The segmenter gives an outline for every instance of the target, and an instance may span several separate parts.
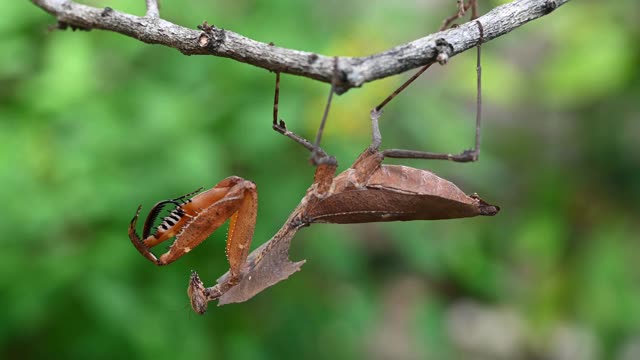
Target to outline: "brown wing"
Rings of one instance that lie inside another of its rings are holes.
[[[454,184],[428,171],[403,166],[391,165],[383,165],[374,172],[365,186],[348,190],[350,186],[334,186],[345,190],[337,192],[320,201],[308,211],[309,222],[332,223],[355,223],[389,221],[430,220],[461,218],[482,215],[495,215],[500,208],[488,204],[475,195],[469,196],[465,194]]]

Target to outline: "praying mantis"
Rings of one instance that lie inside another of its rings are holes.
[[[316,168],[313,183],[280,230],[267,242],[249,254],[257,216],[257,189],[253,182],[234,176],[225,179],[209,190],[199,193],[199,190],[176,198],[159,202],[151,210],[144,223],[142,238],[135,231],[141,207],[139,207],[129,226],[129,237],[135,248],[147,259],[159,266],[171,263],[195,248],[228,219],[230,219],[226,250],[230,268],[213,287],[206,288],[197,273],[193,272],[189,280],[188,293],[193,310],[200,314],[206,312],[209,302],[215,300],[221,305],[229,303],[246,301],[264,289],[288,277],[299,269],[305,261],[291,262],[287,256],[291,240],[300,229],[316,223],[328,223],[345,224],[375,222],[447,219],[494,215],[499,212],[499,207],[487,203],[475,194],[467,195],[452,183],[428,171],[399,165],[383,165],[385,157],[399,158],[440,159],[461,162],[475,161],[479,158],[481,112],[480,73],[480,45],[482,41],[482,24],[476,20],[480,37],[478,48],[478,97],[475,148],[458,154],[443,154],[401,149],[380,149],[382,139],[378,123],[383,107],[432,64],[428,64],[370,112],[372,141],[350,168],[336,176],[337,161],[319,146],[322,133],[340,74],[338,57],[335,61],[334,77],[324,113],[315,143],[309,141],[287,129],[285,122],[278,118],[280,73],[276,73],[276,80],[272,128],[310,151],[312,161]],[[174,237],[174,241],[167,252],[157,258],[149,249]],[[168,205],[176,206],[152,233],[152,228],[162,209]]]

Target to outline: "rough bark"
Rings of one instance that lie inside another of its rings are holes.
[[[97,8],[65,0],[32,0],[33,3],[56,17],[61,25],[88,30],[97,29],[117,32],[151,44],[159,44],[174,48],[187,55],[209,55],[225,57],[270,70],[302,76],[330,83],[333,76],[333,57],[292,49],[283,48],[253,40],[231,31],[213,27],[208,31],[185,28],[160,18],[156,1],[148,0],[147,16],[142,17],[124,13],[108,8]],[[474,22],[467,22],[457,27],[432,34],[378,53],[362,57],[339,57],[339,68],[343,76],[337,90],[340,94],[353,87],[361,87],[364,83],[398,74],[437,60],[438,55],[451,57],[476,46],[480,36],[478,28]],[[498,7],[478,18],[484,28],[484,43],[505,34],[530,21],[548,14],[570,0],[517,0]]]

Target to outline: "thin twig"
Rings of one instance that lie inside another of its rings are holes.
[[[479,159],[481,138],[480,133],[482,113],[482,83],[481,79],[482,75],[481,58],[481,46],[482,44],[484,31],[483,26],[480,21],[476,20],[475,21],[477,24],[479,31],[480,35],[480,39],[477,48],[477,65],[476,69],[477,75],[477,88],[476,111],[476,121],[475,144],[475,157]]]
[[[147,8],[146,17],[153,18],[159,18],[159,9],[158,0],[146,0],[146,6]]]
[[[62,23],[79,28],[88,29],[100,29],[117,32],[153,44],[161,44],[178,50],[187,55],[210,55],[230,58],[270,70],[302,76],[330,83],[333,77],[333,57],[320,55],[315,53],[277,47],[248,38],[228,30],[214,28],[213,41],[200,41],[204,33],[198,30],[183,27],[159,18],[141,17],[116,11],[93,7],[66,0],[31,0],[34,4],[55,16]],[[439,54],[437,42],[446,43],[450,49],[449,58],[476,46],[478,37],[475,23],[470,22],[445,31],[429,35],[405,44],[399,45],[382,52],[362,57],[341,57],[341,71],[344,75],[336,92],[340,94],[351,88],[361,86],[365,83],[401,73],[433,62]],[[570,0],[516,0],[510,3],[497,7],[478,19],[485,25],[485,42],[505,34],[530,21],[545,15]]]

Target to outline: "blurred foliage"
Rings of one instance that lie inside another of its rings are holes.
[[[274,74],[223,58],[191,56],[109,32],[46,31],[56,20],[28,2],[0,1],[0,196],[5,203],[1,216],[0,287],[0,357],[5,358],[279,359],[284,358],[459,358],[470,351],[493,358],[640,358],[640,146],[640,12],[636,0],[608,1],[582,0],[569,3],[552,14],[483,46],[484,118],[481,162],[473,164],[390,160],[433,170],[504,208],[497,217],[433,222],[314,226],[297,234],[292,259],[309,259],[301,272],[243,304],[212,308],[202,318],[191,313],[185,292],[190,269],[197,269],[208,285],[226,270],[223,229],[187,256],[166,268],[153,267],[132,248],[125,231],[139,202],[148,210],[156,201],[212,185],[232,174],[256,181],[261,202],[253,247],[269,239],[288,216],[312,180],[313,169],[307,162],[309,154],[270,129]],[[160,12],[167,20],[193,28],[204,20],[260,41],[324,54],[367,55],[428,34],[454,9],[454,1],[183,1],[164,1]],[[388,107],[381,123],[385,146],[455,152],[471,146],[475,87],[475,52],[455,56],[446,67],[435,67]],[[323,145],[346,168],[369,142],[369,110],[405,79],[406,74],[365,85],[335,99]],[[323,108],[328,85],[297,77],[283,75],[280,111],[290,128],[312,138]],[[515,348],[500,354],[462,342],[454,324],[459,308],[472,314],[478,307],[482,314],[513,314],[500,317],[462,316],[462,322],[484,319],[481,334],[521,334]],[[144,1],[93,1],[85,3],[143,15]],[[511,331],[499,321],[516,317],[520,331]],[[483,13],[505,1],[480,1]]]

